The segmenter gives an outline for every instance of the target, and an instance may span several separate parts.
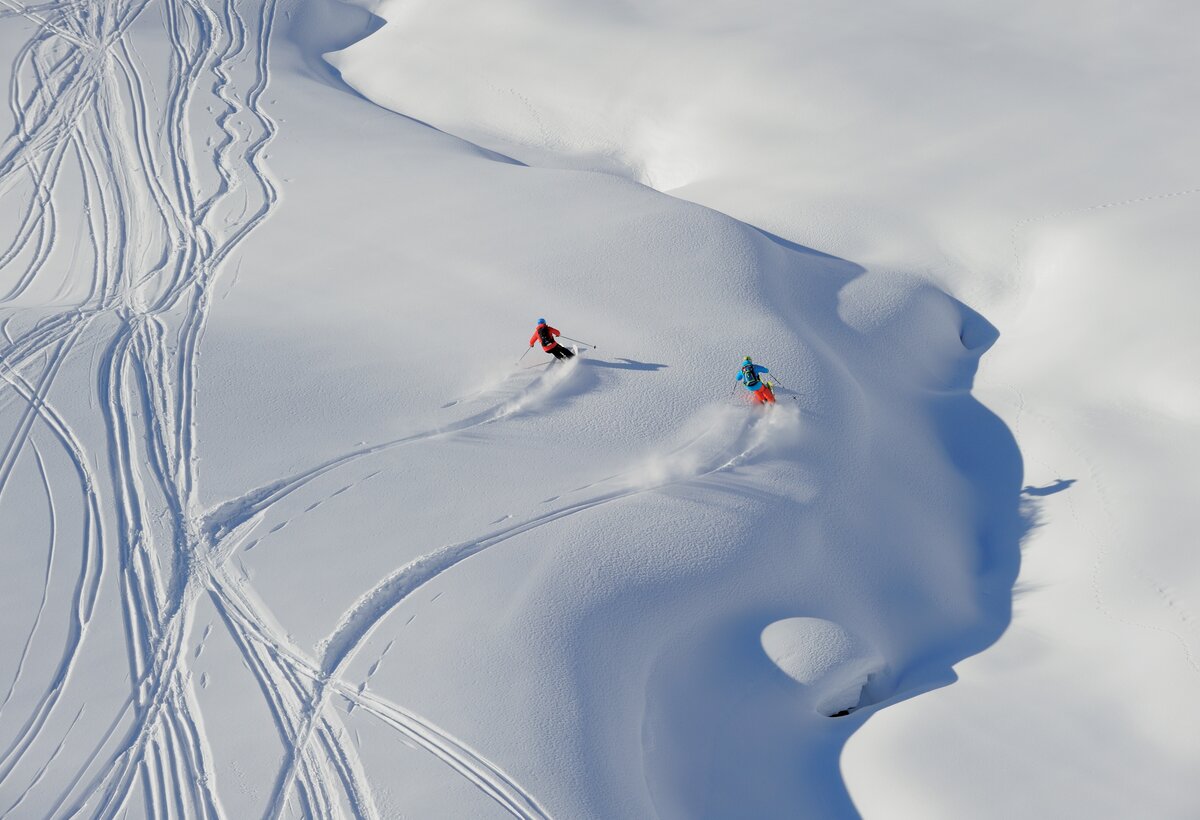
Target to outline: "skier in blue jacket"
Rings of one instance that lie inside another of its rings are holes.
[[[759,375],[769,373],[768,368],[753,363],[751,357],[745,356],[736,378],[750,391],[755,402],[761,404],[775,403],[775,398],[770,384],[762,380]]]

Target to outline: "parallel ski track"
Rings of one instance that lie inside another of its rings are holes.
[[[20,198],[21,217],[0,236],[0,414],[11,426],[0,444],[0,502],[11,482],[35,471],[46,501],[49,531],[41,600],[11,681],[6,681],[0,716],[25,703],[12,736],[0,739],[0,813],[15,815],[33,809],[48,817],[223,817],[223,809],[199,699],[186,659],[196,604],[211,601],[256,681],[286,752],[265,815],[379,817],[367,775],[331,698],[339,696],[427,751],[509,813],[520,818],[546,818],[546,809],[498,765],[436,725],[346,679],[350,662],[384,618],[420,587],[467,559],[522,533],[679,481],[696,481],[740,463],[758,448],[753,424],[684,473],[654,485],[633,485],[613,476],[574,491],[589,496],[467,541],[433,550],[381,580],[344,616],[314,657],[292,644],[245,580],[228,570],[228,560],[276,505],[336,469],[511,418],[571,374],[567,366],[525,377],[516,395],[451,423],[355,449],[204,510],[199,503],[196,414],[198,361],[217,279],[230,256],[278,206],[278,189],[263,156],[278,128],[263,107],[277,0],[100,0],[30,4],[0,0],[0,18],[25,18],[35,31],[15,56],[7,101],[15,128],[0,145],[0,196]],[[78,725],[90,706],[69,694],[80,679],[92,623],[101,605],[119,607],[128,656],[129,696],[101,721],[103,735],[87,737]],[[53,400],[86,364],[103,426],[102,446],[93,446],[95,417],[74,418]],[[159,15],[170,45],[167,62],[151,69],[138,52],[130,28],[151,9]],[[58,647],[54,664],[28,662],[33,645]],[[51,611],[66,612],[65,627],[49,627]],[[709,446],[703,436],[680,446],[681,452]],[[217,136],[205,144],[199,126]]]
[[[281,816],[313,732],[325,711],[330,694],[335,691],[359,705],[367,706],[361,692],[351,692],[342,680],[354,655],[378,625],[395,608],[418,589],[465,560],[514,537],[562,519],[592,510],[601,506],[680,483],[695,482],[731,468],[751,457],[761,447],[764,420],[744,426],[734,440],[719,447],[714,455],[674,477],[649,484],[614,483],[612,488],[473,539],[437,549],[404,565],[363,595],[322,643],[322,657],[315,689],[304,711],[304,723],[297,740],[292,743],[290,761],[275,796],[273,816]],[[389,712],[367,709],[390,726],[406,725],[406,715],[441,737],[445,743],[430,748],[431,740],[419,731],[413,739],[453,767],[512,814],[522,818],[542,818],[548,816],[534,798],[464,745],[396,707]],[[703,435],[680,449],[685,450],[702,443]]]
[[[188,618],[186,589],[200,585],[192,555],[203,546],[195,534],[195,358],[207,315],[211,287],[225,259],[270,213],[279,197],[260,156],[276,129],[260,106],[276,4],[267,1],[245,20],[235,3],[165,2],[160,9],[173,46],[164,97],[153,103],[126,33],[148,4],[143,0],[27,6],[4,0],[7,10],[39,24],[36,33],[16,55],[8,100],[16,127],[0,148],[0,194],[27,198],[22,217],[0,251],[1,305],[17,305],[36,288],[66,305],[14,332],[6,320],[0,367],[6,394],[22,401],[11,437],[0,443],[0,496],[44,430],[73,466],[84,502],[83,558],[61,660],[22,725],[0,753],[0,790],[24,776],[44,745],[38,742],[69,686],[88,635],[105,559],[115,560],[134,688],[130,702],[51,813],[113,817],[127,809],[136,779],[142,788],[143,810],[162,816],[220,816],[198,707],[179,659]],[[95,373],[107,435],[106,450],[89,452],[49,396],[81,338],[94,345],[105,337]],[[45,281],[60,238],[55,190],[72,180],[82,188],[84,236],[91,269],[90,283]],[[217,125],[227,136],[210,156],[220,182],[214,187],[201,178],[189,125],[206,74],[221,108]],[[41,613],[51,602],[58,529],[53,497],[64,494],[46,473],[47,459],[33,449],[50,508],[52,538],[43,601],[26,644],[40,638]],[[27,800],[61,749],[62,740],[22,790],[13,807]],[[7,708],[17,687],[27,686],[25,652],[2,705]]]
[[[0,308],[51,298],[63,304],[19,328],[6,317],[0,361],[4,406],[19,402],[11,436],[0,444],[0,496],[31,450],[48,504],[51,532],[42,602],[0,711],[10,706],[17,688],[33,686],[25,660],[33,640],[62,640],[62,655],[21,726],[0,753],[0,793],[16,795],[6,812],[26,806],[64,749],[66,737],[39,743],[64,699],[86,644],[106,562],[115,566],[115,592],[125,623],[132,694],[49,811],[50,816],[115,817],[129,812],[136,796],[144,813],[167,817],[222,817],[199,705],[183,660],[194,605],[233,549],[204,528],[218,519],[198,505],[195,413],[197,360],[215,281],[227,257],[276,208],[278,191],[262,158],[277,129],[260,104],[270,78],[268,55],[276,5],[270,0],[246,16],[236,1],[165,0],[158,8],[172,46],[164,92],[136,55],[127,30],[149,5],[145,0],[23,5],[3,0],[7,15],[21,15],[39,27],[15,58],[8,102],[16,127],[0,147],[0,195],[25,197],[21,218],[0,249]],[[340,727],[323,718],[305,758],[297,808],[304,814],[378,816],[361,766]],[[42,612],[63,604],[50,584],[62,542],[55,496],[69,496],[48,473],[47,444],[67,455],[84,502],[81,562],[66,636],[42,635]],[[50,399],[56,383],[83,339],[97,351],[94,376],[106,433],[104,450],[93,452]],[[279,662],[271,650],[245,638],[245,621],[228,616],[231,632],[248,653],[284,735],[298,739],[312,680]],[[508,411],[499,409],[476,420],[356,452],[287,480],[250,502],[231,505],[243,514],[245,523],[318,475],[362,457],[492,421]],[[82,225],[88,277],[50,275],[62,239],[56,189],[73,181],[82,188]],[[205,158],[191,132],[200,99],[208,102],[220,137]],[[226,520],[231,541],[247,528]],[[201,175],[206,160],[214,174]]]

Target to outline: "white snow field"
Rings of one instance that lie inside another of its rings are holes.
[[[1194,559],[1200,382],[1197,132],[1196,8],[1181,3],[893,3],[531,0],[345,5],[327,0],[0,0],[0,39],[8,91],[0,176],[0,817],[839,818],[1198,817],[1200,760],[1200,572]],[[779,379],[775,407],[753,408],[733,375],[747,353]],[[579,342],[583,355],[562,365],[526,343],[539,315]]]

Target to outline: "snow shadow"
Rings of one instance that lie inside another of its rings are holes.
[[[370,101],[342,79],[341,73],[321,55],[342,50],[379,31],[387,23],[384,19],[359,6],[337,0],[309,0],[297,5],[290,16],[286,31],[286,37],[297,46],[306,74],[312,78],[339,91],[348,93],[360,99]]]
[[[969,355],[962,357],[956,373],[948,379],[949,386],[966,390],[972,388],[980,359],[999,339],[999,330],[981,315],[960,301],[946,294],[946,298],[959,315],[960,326],[958,336],[965,350]]]
[[[841,776],[839,759],[847,738],[867,720],[867,714],[859,711],[838,719],[816,716],[797,695],[798,685],[769,660],[759,641],[763,628],[778,616],[779,610],[763,607],[739,614],[684,641],[660,660],[649,681],[650,696],[665,693],[642,728],[647,767],[647,783],[658,817],[716,820],[727,818],[858,818]],[[731,781],[732,772],[748,773],[747,782]],[[783,806],[793,807],[791,812],[780,813]]]
[[[1025,486],[1022,490],[1022,495],[1033,497],[1044,497],[1056,494],[1070,488],[1076,481],[1076,479],[1059,479],[1049,484],[1042,487],[1037,487],[1030,485]]]
[[[725,708],[737,708],[737,732],[723,732],[718,749],[726,764],[776,774],[783,782],[754,775],[752,784],[720,780],[743,796],[761,800],[758,790],[767,786],[777,791],[777,801],[763,799],[755,814],[754,807],[730,801],[730,795],[708,794],[708,801],[694,800],[676,786],[702,787],[701,781],[681,775],[675,781],[670,762],[657,775],[670,794],[668,805],[679,799],[695,816],[770,816],[771,806],[794,805],[797,816],[859,817],[838,767],[848,738],[879,709],[954,682],[954,665],[992,645],[1010,625],[1022,542],[1033,525],[1029,499],[1066,490],[1074,482],[1061,480],[1045,487],[1023,487],[1023,459],[1011,429],[971,393],[981,358],[1000,339],[1000,333],[985,317],[953,297],[931,288],[917,288],[911,294],[911,311],[887,331],[852,327],[844,317],[845,305],[864,289],[850,285],[867,274],[864,267],[759,230],[781,252],[763,264],[763,293],[776,313],[798,333],[806,347],[841,371],[849,388],[833,404],[863,402],[864,436],[879,437],[871,420],[889,414],[887,399],[894,393],[932,425],[933,448],[913,444],[921,458],[949,464],[941,469],[959,506],[950,510],[945,529],[950,535],[939,534],[939,507],[914,512],[923,522],[907,534],[904,525],[896,527],[896,547],[913,551],[929,564],[914,580],[884,585],[885,598],[840,604],[849,622],[871,620],[858,616],[873,609],[913,623],[897,630],[888,625],[865,637],[884,642],[879,645],[891,664],[864,688],[859,705],[839,718],[795,718],[795,684],[764,657],[758,636],[773,619],[810,613],[779,609],[770,612],[728,613],[697,640],[704,644],[667,663],[662,673],[677,682],[707,680],[689,696],[712,701],[692,704],[697,715]],[[691,744],[714,744],[718,737],[702,737],[711,725],[687,728],[684,712],[668,706],[667,719]],[[964,609],[931,603],[928,590],[947,585],[947,593],[972,602]],[[872,445],[883,450],[866,458],[862,469],[907,451],[885,439]],[[913,358],[929,353],[936,368],[905,370]],[[897,351],[888,332],[900,327],[912,337]],[[788,759],[783,767],[755,751],[768,746]],[[946,322],[955,323],[961,348],[946,343]],[[931,532],[935,540],[926,547],[909,542],[914,533]],[[806,413],[806,424],[836,423]],[[897,388],[885,383],[895,364]],[[905,427],[878,428],[903,435]],[[813,596],[797,588],[795,600]],[[970,532],[955,538],[968,520]],[[690,664],[706,664],[705,670],[689,669]],[[939,562],[955,566],[944,574]]]
[[[668,367],[668,364],[641,362],[627,358],[621,357],[614,360],[607,360],[592,358],[585,359],[588,366],[592,367],[627,370],[646,371],[657,371]]]

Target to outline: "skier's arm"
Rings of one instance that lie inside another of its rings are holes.
[[[550,326],[547,326],[547,330],[552,336],[556,337],[560,335],[560,331]]]
[[[762,374],[769,373],[769,369],[765,366],[755,365],[755,369],[756,373]]]
[[[538,334],[536,329],[532,335],[531,335],[529,343],[530,347],[534,346],[535,342],[538,338]]]
[[[739,371],[736,376],[736,380],[740,382],[744,382],[744,373],[740,371]]]

